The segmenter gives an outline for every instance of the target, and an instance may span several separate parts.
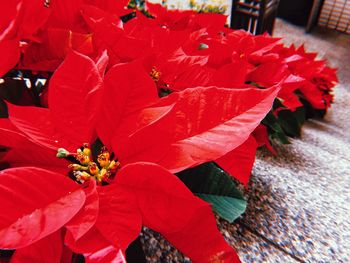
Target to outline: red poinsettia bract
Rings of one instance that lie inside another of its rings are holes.
[[[91,263],[102,257],[119,256],[118,251],[124,252],[129,243],[138,235],[142,224],[162,233],[167,239],[197,262],[209,262],[217,260],[221,262],[238,262],[238,258],[218,232],[209,205],[193,196],[182,183],[161,165],[172,171],[178,171],[220,157],[245,141],[270,108],[278,87],[258,92],[253,89],[222,89],[214,87],[190,89],[158,99],[155,83],[137,62],[114,66],[103,78],[108,58],[104,52],[96,63],[89,58],[78,53],[71,53],[52,77],[49,88],[49,108],[24,107],[9,105],[9,119],[1,120],[4,124],[0,130],[2,134],[0,144],[10,149],[4,159],[12,166],[23,166],[2,171],[2,188],[7,189],[1,197],[10,211],[3,219],[1,227],[4,239],[0,239],[2,248],[18,248],[14,258],[26,255],[35,257],[39,247],[49,245],[52,240],[65,240],[65,245],[75,252],[84,254]],[[89,187],[83,188],[69,179],[64,171],[67,166],[67,160],[54,160],[53,156],[60,146],[71,152],[86,142],[92,144],[97,136],[118,157],[122,167],[109,182],[108,186],[95,186],[91,181]],[[56,215],[69,208],[61,217]],[[18,138],[14,142],[5,138]],[[8,194],[14,196],[9,201]]]

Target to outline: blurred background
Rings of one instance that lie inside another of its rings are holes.
[[[319,26],[345,33],[350,35],[350,1],[346,0],[253,0],[162,0],[152,0],[153,3],[161,3],[171,9],[193,9],[205,12],[213,12],[222,13],[230,16],[229,21],[230,25],[234,28],[245,29],[253,33],[258,34],[267,31],[272,32],[275,18],[279,17],[294,24],[305,28],[306,32],[313,30],[315,26]]]

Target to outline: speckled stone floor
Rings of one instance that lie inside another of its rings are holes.
[[[302,139],[294,139],[292,144],[278,148],[279,155],[274,157],[263,151],[259,152],[255,164],[249,190],[246,194],[248,201],[248,208],[245,214],[232,225],[222,220],[218,220],[219,228],[228,242],[235,248],[243,262],[350,262],[350,77],[350,36],[328,31],[321,29],[316,29],[310,34],[305,34],[303,29],[277,19],[274,35],[283,38],[286,44],[294,43],[298,45],[304,42],[308,51],[316,51],[323,57],[327,58],[332,66],[339,68],[339,75],[341,83],[335,91],[336,101],[324,119],[309,121],[303,128]],[[149,230],[145,229],[143,233],[142,242],[149,262],[190,262],[160,237]]]

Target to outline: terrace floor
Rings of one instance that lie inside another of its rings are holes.
[[[303,29],[277,19],[274,36],[281,37],[286,44],[294,43],[298,45],[305,43],[307,51],[315,51],[329,60],[331,66],[338,67],[339,71],[340,84],[335,91],[335,103],[327,114],[324,120],[311,120],[303,127],[302,139],[293,139],[291,144],[278,148],[279,155],[275,157],[263,151],[259,151],[253,172],[253,176],[247,193],[248,205],[247,212],[232,225],[220,220],[219,225],[222,232],[228,242],[235,247],[243,263],[245,262],[350,262],[350,77],[350,36],[320,29],[316,29],[310,34],[305,34]],[[156,234],[145,230],[142,239],[148,262],[190,262]]]

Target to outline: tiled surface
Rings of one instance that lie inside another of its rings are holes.
[[[242,221],[251,228],[297,257],[300,261],[311,262],[350,262],[350,169],[350,53],[350,37],[316,28],[313,34],[304,34],[303,30],[277,20],[275,36],[281,36],[286,43],[293,43],[300,44],[304,42],[307,50],[316,51],[329,60],[332,65],[339,68],[339,73],[341,84],[335,92],[336,102],[324,120],[312,121],[306,124],[303,130],[302,140],[295,139],[291,145],[279,147],[279,154],[276,158],[260,151],[253,171],[254,175],[249,194],[249,207]],[[262,259],[256,262],[266,262]]]
[[[254,167],[252,181],[247,195],[249,204],[245,215],[234,224],[229,224],[221,220],[219,225],[223,234],[227,240],[237,250],[242,262],[350,262],[350,37],[318,29],[311,34],[304,34],[303,29],[288,24],[278,20],[276,24],[275,36],[283,37],[285,42],[300,44],[306,41],[306,50],[316,51],[328,59],[333,66],[338,67],[341,84],[336,90],[335,95],[336,102],[323,120],[314,120],[306,124],[303,129],[302,140],[295,139],[292,144],[278,148],[279,154],[276,158],[261,150]],[[180,254],[161,239],[149,236],[143,239],[147,250],[149,262],[188,262]]]
[[[345,186],[350,186],[350,162],[339,158],[317,147],[301,141],[294,141],[292,145],[283,151],[278,158],[271,159],[260,156],[257,161],[254,170],[255,175],[251,189],[248,210],[242,221],[248,226],[297,257],[308,262],[350,262],[350,247],[348,241],[350,237],[350,210],[349,205],[350,189]],[[292,154],[293,158],[289,158]]]
[[[229,242],[235,248],[240,258],[243,262],[270,262],[268,263],[279,262],[290,263],[299,262],[291,256],[277,248],[276,246],[264,238],[251,232],[255,230],[252,230],[245,227],[240,223],[230,224],[222,220],[218,223],[222,233],[228,243]],[[158,234],[145,228],[142,234],[142,241],[145,245],[145,252],[147,256],[147,261],[151,263],[176,263],[174,262],[190,263],[191,261],[176,250]]]

